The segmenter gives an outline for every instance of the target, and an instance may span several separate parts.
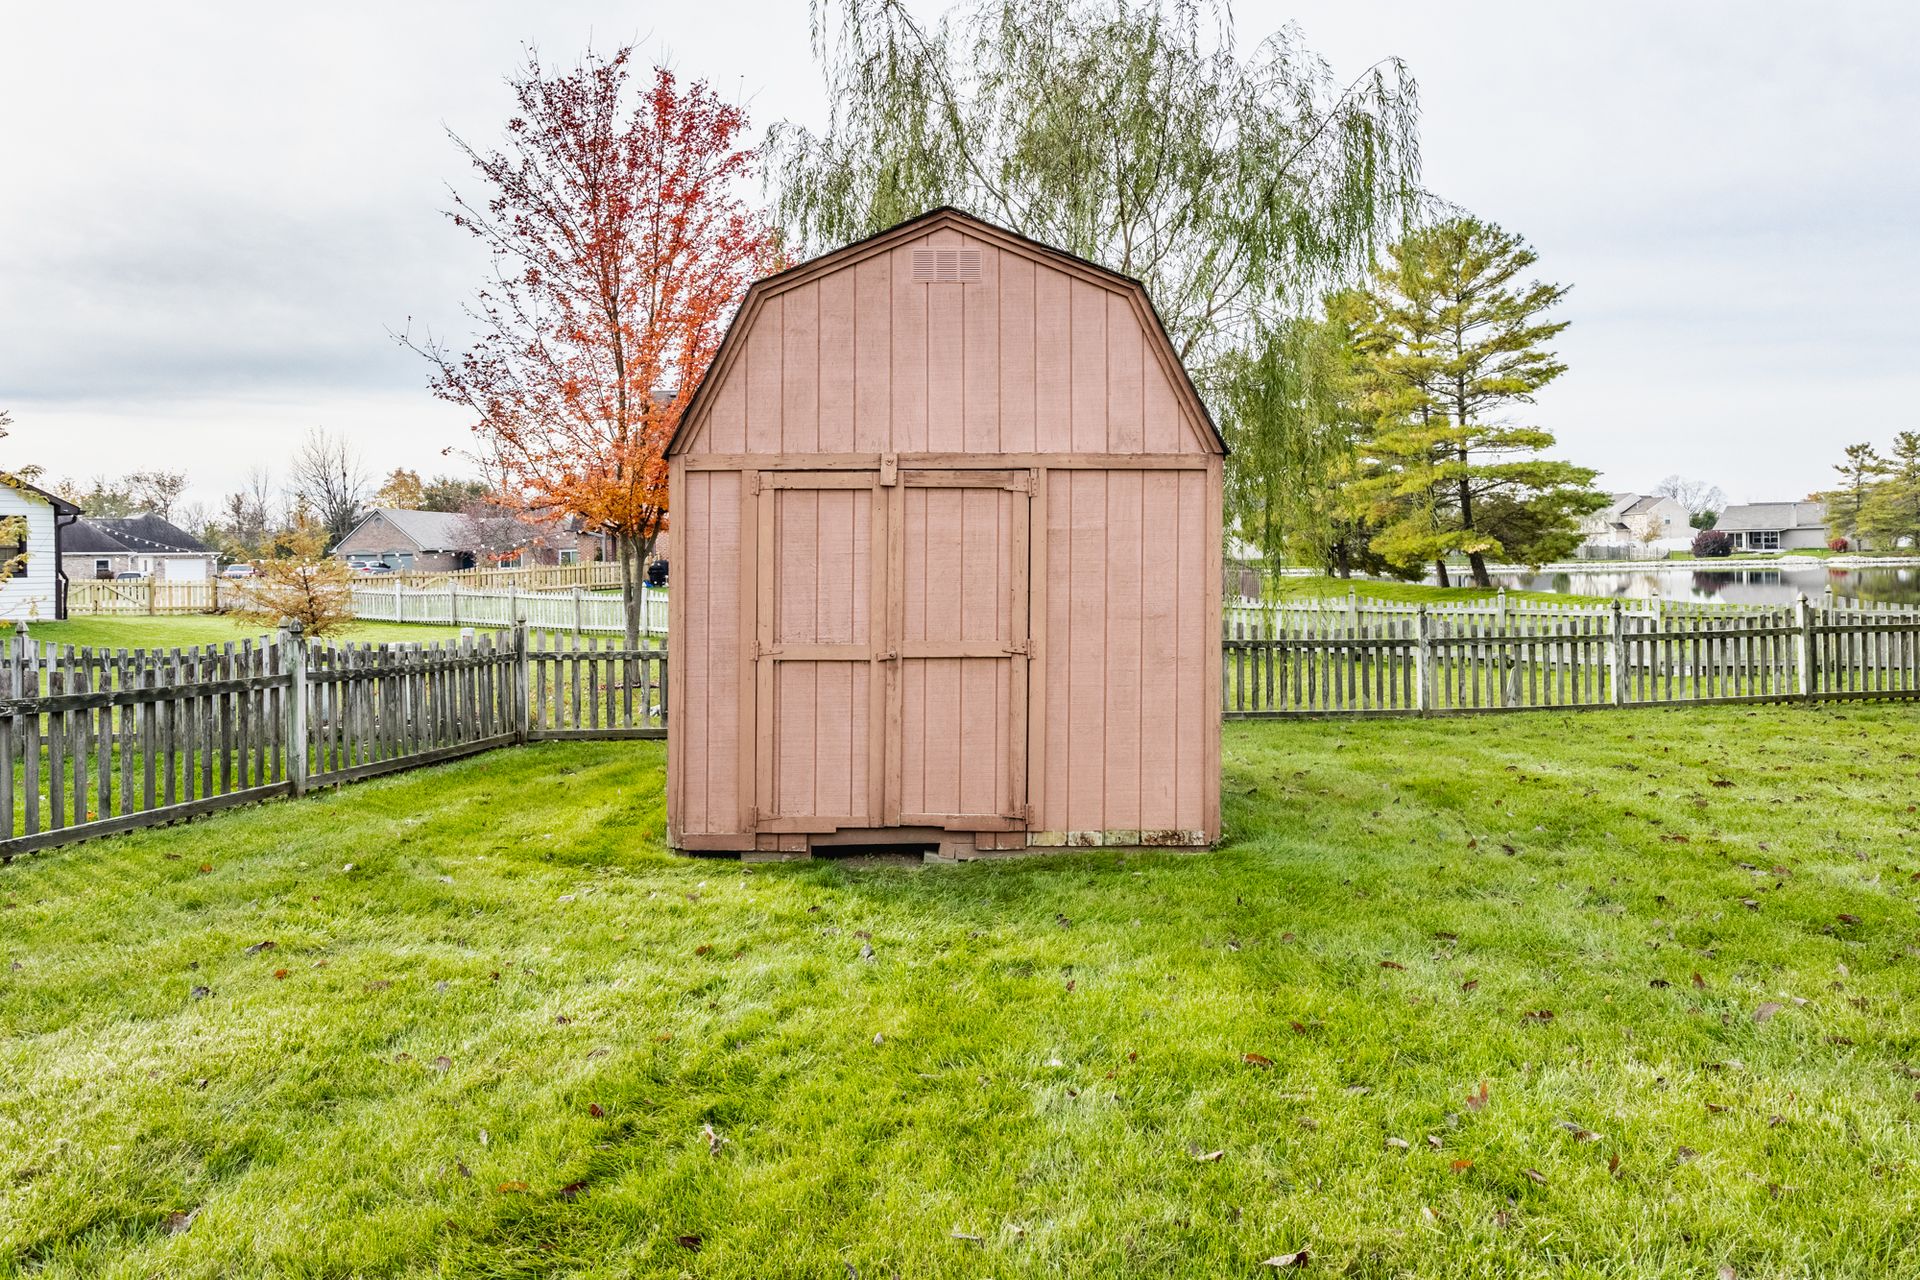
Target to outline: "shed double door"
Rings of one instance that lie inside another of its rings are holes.
[[[1023,830],[1027,812],[1028,525],[1032,480],[1029,470],[887,470],[876,472],[761,472],[756,512],[755,825],[762,834],[910,826],[979,831]]]

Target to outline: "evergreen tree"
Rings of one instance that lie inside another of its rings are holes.
[[[1545,428],[1508,422],[1505,411],[1526,403],[1567,368],[1546,345],[1567,326],[1545,314],[1566,295],[1568,287],[1519,279],[1538,259],[1521,238],[1473,217],[1458,217],[1407,235],[1375,269],[1372,292],[1376,318],[1362,341],[1374,430],[1360,452],[1378,471],[1353,485],[1354,497],[1382,527],[1371,545],[1391,562],[1406,567],[1431,560],[1445,583],[1447,555],[1466,554],[1476,586],[1491,587],[1487,558],[1537,563],[1566,554],[1576,544],[1578,520],[1606,503],[1592,486],[1596,471],[1542,456],[1556,441]]]
[[[1826,503],[1826,515],[1829,531],[1834,537],[1857,539],[1863,531],[1863,519],[1868,503],[1878,482],[1887,473],[1887,466],[1869,442],[1846,446],[1843,463],[1834,466],[1841,478],[1840,487],[1818,495]]]
[[[1875,484],[1865,502],[1861,515],[1861,530],[1880,545],[1890,550],[1905,542],[1909,549],[1920,550],[1920,432],[1904,431],[1896,436],[1884,468],[1884,477]]]

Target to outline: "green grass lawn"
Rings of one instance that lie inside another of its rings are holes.
[[[191,647],[273,635],[274,629],[226,615],[97,615],[29,623],[29,634],[39,640],[63,644],[111,648]],[[428,642],[459,636],[459,628],[436,625],[361,621],[337,634],[338,640],[357,642]],[[10,636],[11,625],[3,627]]]
[[[1443,588],[1428,584],[1365,579],[1342,579],[1328,574],[1299,577],[1282,577],[1271,580],[1270,588],[1277,599],[1345,598],[1352,589],[1362,598],[1398,602],[1440,603],[1495,599],[1498,589],[1484,590],[1472,586]],[[1578,604],[1610,603],[1613,597],[1535,591],[1507,590],[1508,600]]]
[[[48,1276],[1214,1276],[1271,1274],[1261,1260],[1308,1250],[1308,1274],[1367,1276],[1912,1276],[1920,1186],[1920,920],[1915,919],[1919,709],[1850,707],[1526,715],[1476,720],[1234,724],[1226,736],[1227,846],[1209,855],[1099,850],[948,868],[685,861],[662,852],[662,751],[656,743],[543,745],[26,859],[0,869],[0,1274]]]

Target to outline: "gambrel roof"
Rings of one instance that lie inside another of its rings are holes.
[[[707,375],[695,392],[667,449],[669,455],[691,452],[731,381],[735,382],[757,322],[783,295],[803,296],[809,287],[910,245],[916,247],[937,237],[964,237],[967,243],[990,247],[1073,281],[1084,291],[1091,284],[1130,314],[1145,340],[1131,358],[1160,376],[1151,379],[1161,403],[1168,401],[1195,434],[1187,450],[1225,454],[1225,442],[1168,337],[1166,329],[1140,281],[950,207],[942,207],[753,283],[749,288],[724,337]],[[812,358],[819,363],[813,375],[823,381],[832,374],[851,376],[831,368],[830,356],[816,348]],[[953,373],[954,351],[949,347],[942,373],[968,388],[968,375]],[[855,303],[852,283],[843,284],[848,312],[872,300],[864,291]],[[918,283],[961,283],[971,278],[947,275],[913,278]],[[922,335],[933,327],[930,315],[906,316]],[[927,358],[931,366],[938,355],[929,339]],[[826,311],[815,301],[816,325]],[[725,452],[710,443],[702,444],[707,452]],[[1029,297],[1022,305],[1035,309],[1038,304]],[[1051,376],[1064,377],[1058,369],[1048,369]],[[969,452],[996,452],[976,447]]]

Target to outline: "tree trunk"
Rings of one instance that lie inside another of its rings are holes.
[[[629,650],[637,649],[639,645],[640,615],[639,575],[636,571],[639,551],[636,539],[622,533],[615,538],[616,553],[620,562],[625,646]]]
[[[1482,553],[1476,551],[1469,553],[1469,564],[1475,586],[1484,590],[1491,589],[1493,585]]]
[[[1450,582],[1447,567],[1444,559],[1436,559],[1435,564],[1437,585],[1442,588],[1450,587]]]
[[[1351,579],[1352,573],[1351,562],[1348,544],[1344,539],[1336,543],[1336,570],[1338,577],[1344,580]]]

